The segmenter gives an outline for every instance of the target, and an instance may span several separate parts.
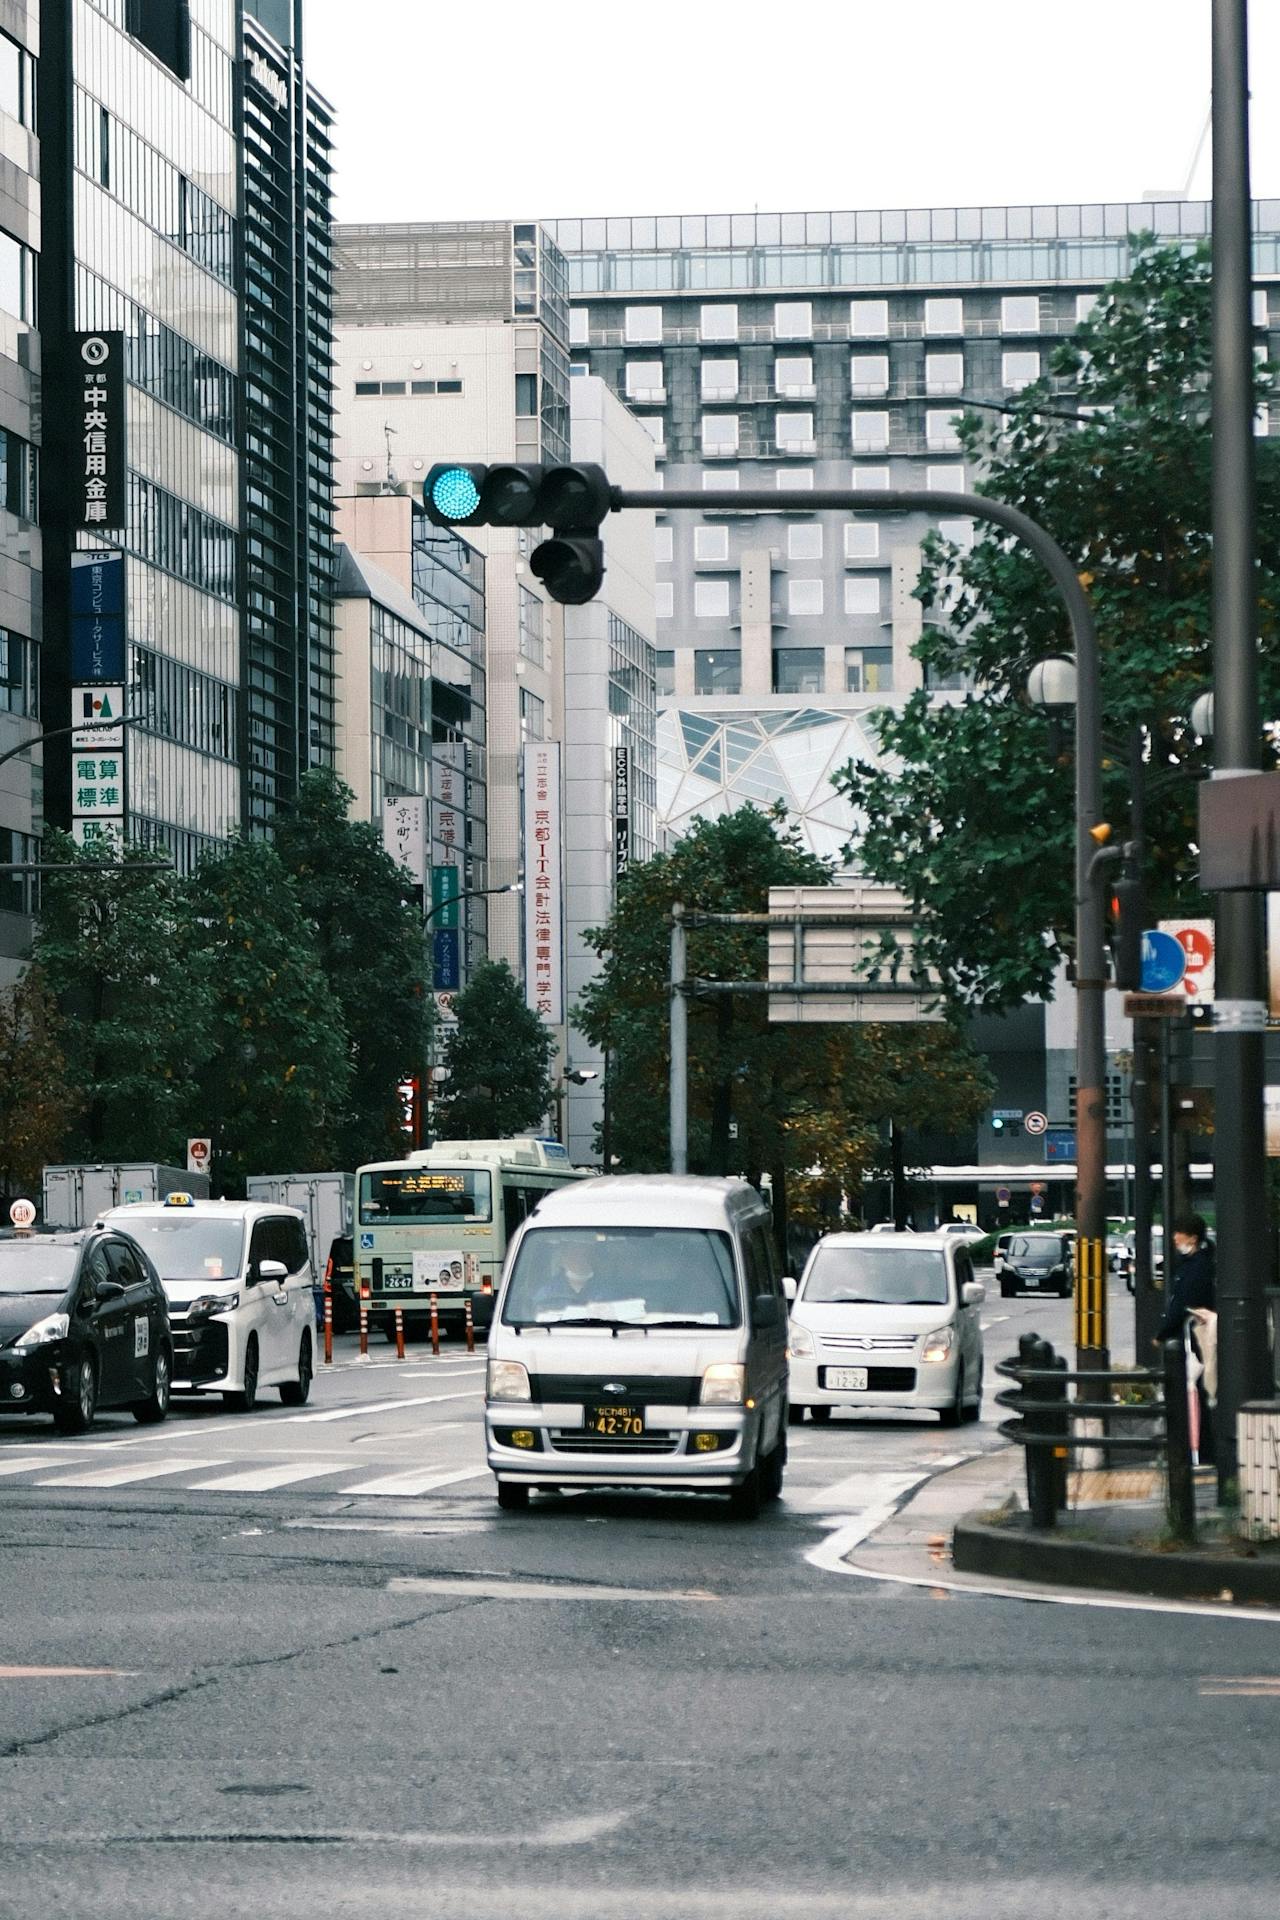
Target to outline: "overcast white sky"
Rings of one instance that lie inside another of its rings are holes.
[[[338,109],[338,219],[363,221],[922,206],[1140,198],[1144,190],[1186,186],[1209,108],[1209,0],[737,0],[582,0],[560,7],[538,0],[307,0],[310,78]],[[1253,192],[1280,195],[1280,3],[1252,0]],[[1189,181],[1194,194],[1208,193],[1208,142]]]

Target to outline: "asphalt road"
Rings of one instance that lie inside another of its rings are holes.
[[[414,1346],[407,1361],[335,1367],[302,1413],[269,1405],[250,1417],[182,1407],[157,1431],[108,1414],[87,1439],[59,1442],[42,1422],[0,1421],[4,1628],[0,1651],[0,1915],[117,1916],[429,1916],[434,1920],[757,1920],[1106,1915],[1199,1919],[1208,1900],[1233,1920],[1272,1919],[1280,1859],[1273,1784],[1280,1764],[1280,1627],[1258,1621],[1041,1606],[857,1581],[812,1562],[833,1529],[893,1500],[948,1459],[998,1443],[991,1404],[979,1429],[867,1416],[794,1431],[784,1502],[749,1526],[706,1499],[584,1495],[536,1499],[528,1514],[499,1515],[479,1456],[480,1361]],[[1067,1345],[1068,1305],[993,1298],[985,1306],[989,1360],[1006,1353],[1027,1324]]]

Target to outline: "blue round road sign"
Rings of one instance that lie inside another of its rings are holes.
[[[1178,986],[1184,977],[1186,966],[1186,953],[1180,942],[1171,935],[1159,930],[1151,930],[1143,933],[1141,982],[1143,992],[1158,993],[1169,991]]]

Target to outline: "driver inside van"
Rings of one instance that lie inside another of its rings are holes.
[[[553,1272],[547,1276],[538,1292],[536,1310],[538,1319],[550,1314],[559,1315],[590,1304],[590,1286],[595,1277],[595,1259],[591,1247],[575,1240],[560,1252]]]

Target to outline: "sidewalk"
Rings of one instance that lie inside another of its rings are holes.
[[[863,1576],[944,1590],[1107,1605],[1134,1604],[1133,1596],[1149,1596],[1148,1604],[1192,1603],[1202,1610],[1280,1620],[1280,1544],[1252,1545],[1232,1537],[1222,1514],[1212,1506],[1213,1479],[1203,1475],[1198,1486],[1199,1538],[1194,1547],[1177,1547],[1168,1540],[1162,1479],[1156,1471],[1073,1474],[1072,1505],[1053,1530],[1031,1530],[1027,1514],[1022,1450],[1011,1445],[986,1452],[931,1478],[883,1524],[843,1555],[848,1570]]]

